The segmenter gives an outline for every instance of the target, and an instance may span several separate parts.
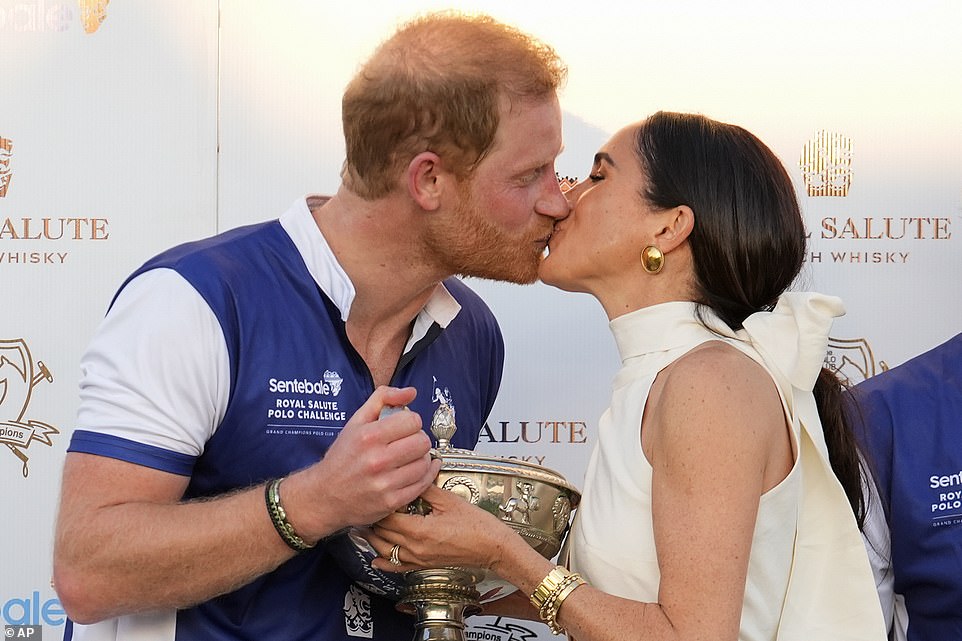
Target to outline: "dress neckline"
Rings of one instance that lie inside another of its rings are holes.
[[[699,304],[691,301],[672,301],[649,306],[620,316],[610,321],[609,325],[622,361],[648,354],[663,352],[691,344],[693,340],[703,338],[706,332],[715,332],[730,337],[735,336],[714,313],[710,308],[702,306],[701,314],[708,325],[703,324],[698,315]]]

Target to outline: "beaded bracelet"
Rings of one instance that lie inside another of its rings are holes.
[[[314,548],[313,544],[306,543],[296,532],[293,526],[287,519],[286,512],[280,501],[279,487],[284,478],[278,478],[268,482],[265,488],[265,497],[268,513],[275,528],[282,540],[292,549],[299,552]]]
[[[580,574],[571,571],[559,565],[552,569],[535,589],[530,598],[532,605],[538,609],[540,618],[546,623],[553,634],[560,634],[565,629],[557,623],[557,615],[564,600],[578,587],[586,583]]]

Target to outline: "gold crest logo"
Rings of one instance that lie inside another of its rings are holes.
[[[556,172],[556,177],[558,181],[562,193],[566,192],[578,184],[578,179],[566,176],[562,176]]]
[[[82,22],[84,29],[87,34],[91,34],[96,32],[106,18],[106,9],[110,0],[79,0],[80,5]]]
[[[851,139],[840,134],[821,130],[803,147],[799,163],[808,196],[821,197],[827,196],[846,197],[852,182],[853,143]]]
[[[0,198],[5,197],[7,193],[12,177],[11,165],[13,144],[11,140],[0,137]]]
[[[25,451],[34,441],[52,447],[51,435],[60,433],[58,429],[46,423],[26,418],[34,387],[42,381],[53,382],[53,376],[41,360],[34,362],[26,342],[22,339],[0,340],[0,442],[8,448],[22,462],[22,472],[24,477],[29,476],[28,464],[29,458]]]
[[[853,386],[889,368],[885,362],[876,360],[870,345],[865,338],[849,339],[842,339],[830,337],[824,364],[825,367],[831,370],[848,386]]]

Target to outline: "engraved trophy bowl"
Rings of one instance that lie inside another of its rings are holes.
[[[443,403],[432,421],[431,430],[438,443],[432,454],[443,461],[435,484],[490,512],[512,527],[525,541],[546,558],[553,558],[560,550],[569,527],[571,513],[580,500],[580,492],[557,472],[536,464],[494,456],[487,456],[449,446],[456,428],[453,418],[453,407],[448,413]],[[464,641],[465,617],[481,612],[481,604],[493,601],[514,592],[516,588],[492,572],[483,568],[453,567],[425,569],[402,573],[383,572],[372,567],[371,562],[377,555],[364,537],[367,528],[354,528],[328,540],[328,548],[348,574],[362,587],[371,592],[396,601],[398,610],[416,615],[414,641]],[[431,507],[419,499],[408,506],[407,511],[413,513],[427,513]]]

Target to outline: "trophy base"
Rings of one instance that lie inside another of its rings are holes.
[[[470,570],[462,568],[442,568],[438,569],[419,570],[406,573],[405,582],[397,607],[400,611],[415,615],[416,619],[414,641],[465,641],[465,617],[481,612],[480,595],[475,586],[482,577]]]

